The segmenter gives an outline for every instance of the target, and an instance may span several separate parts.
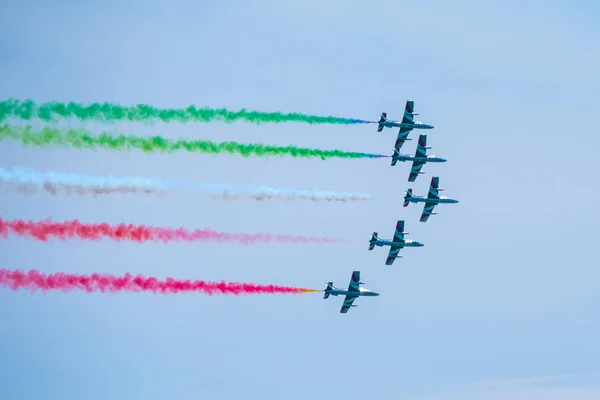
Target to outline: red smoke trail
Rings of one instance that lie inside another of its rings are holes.
[[[149,292],[167,294],[186,292],[201,292],[209,295],[218,294],[295,294],[317,292],[322,290],[270,285],[261,285],[246,283],[193,281],[189,280],[178,280],[171,278],[162,281],[152,277],[135,276],[128,274],[119,277],[107,274],[96,274],[86,275],[62,273],[44,274],[36,270],[30,270],[26,272],[19,270],[0,269],[0,286],[9,287],[14,290],[25,289],[46,291],[51,290],[59,290],[65,292],[75,290],[110,292]]]
[[[106,223],[94,224],[81,223],[77,220],[61,222],[53,222],[49,219],[37,222],[19,220],[7,221],[0,218],[0,237],[6,238],[9,232],[22,236],[34,238],[46,242],[51,236],[64,240],[76,237],[88,240],[97,240],[106,237],[116,240],[131,240],[139,242],[152,241],[211,241],[221,242],[236,241],[243,243],[264,242],[312,243],[325,243],[348,242],[347,240],[327,238],[263,234],[229,233],[220,232],[209,229],[188,231],[182,228],[175,229],[126,224],[110,225]]]

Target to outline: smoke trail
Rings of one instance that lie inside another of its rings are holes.
[[[188,231],[182,228],[174,229],[141,225],[124,224],[112,225],[106,223],[94,224],[82,223],[76,220],[61,222],[54,222],[49,219],[37,222],[20,220],[6,221],[0,217],[0,237],[7,238],[9,231],[17,235],[36,239],[42,241],[47,241],[53,237],[64,240],[72,238],[78,238],[86,240],[98,240],[104,237],[119,241],[128,240],[139,242],[154,241],[160,241],[164,242],[179,241],[193,242],[200,241],[227,242],[240,242],[246,244],[261,242],[301,243],[334,243],[349,242],[348,240],[329,238],[295,236],[287,235],[275,235],[263,233],[256,234],[238,233],[228,233],[220,232],[210,229]]]
[[[80,195],[93,195],[95,196],[119,193],[120,194],[133,193],[138,194],[140,193],[160,195],[164,195],[167,193],[159,190],[138,188],[118,187],[89,187],[73,185],[66,185],[49,182],[44,183],[40,185],[36,184],[26,184],[28,183],[19,184],[12,182],[4,182],[0,181],[0,188],[4,191],[9,191],[13,190],[21,193],[32,194],[37,193],[42,190],[47,192],[52,195],[63,194],[71,195],[75,194]]]
[[[293,146],[281,146],[258,144],[243,144],[235,142],[216,142],[201,140],[187,140],[183,139],[173,140],[161,136],[143,137],[105,132],[96,134],[84,129],[65,129],[45,127],[41,130],[34,130],[32,126],[13,126],[6,124],[0,126],[0,140],[15,140],[20,141],[25,145],[44,147],[51,145],[93,150],[100,148],[122,151],[137,150],[149,153],[172,153],[176,151],[185,151],[194,153],[217,154],[224,153],[240,155],[244,157],[255,156],[265,157],[270,156],[287,156],[305,158],[319,158],[323,160],[330,158],[356,159],[361,158],[387,158],[391,156],[358,152],[350,152],[339,150],[328,150],[305,148]]]
[[[368,194],[326,191],[317,190],[313,191],[290,188],[272,188],[265,186],[254,187],[244,186],[234,186],[227,184],[229,187],[223,187],[223,190],[215,190],[212,198],[224,200],[243,198],[250,198],[258,201],[276,199],[288,201],[303,200],[309,200],[315,202],[351,202],[372,200],[374,197]]]
[[[35,193],[41,191],[45,191],[53,195],[62,194],[95,195],[120,194],[146,194],[165,195],[168,191],[164,188],[156,185],[152,185],[153,181],[140,178],[127,178],[97,177],[75,174],[67,174],[50,171],[43,173],[30,169],[16,167],[11,170],[0,167],[0,187],[4,190],[15,190],[25,193]]]
[[[0,121],[10,117],[14,117],[24,120],[29,120],[36,118],[46,121],[54,121],[58,117],[64,118],[73,117],[83,120],[112,121],[157,121],[169,122],[176,121],[181,123],[222,121],[228,123],[239,121],[256,124],[267,123],[279,123],[294,122],[312,124],[353,124],[372,123],[374,122],[359,119],[312,115],[297,113],[265,112],[245,110],[233,111],[223,108],[217,109],[205,107],[197,108],[192,105],[186,108],[164,109],[156,108],[149,105],[140,104],[133,106],[128,106],[106,103],[95,103],[86,106],[79,103],[67,103],[54,101],[42,103],[37,103],[32,100],[21,100],[9,99],[0,102]]]
[[[291,201],[296,200],[302,200],[338,202],[363,201],[374,199],[370,194],[326,191],[316,190],[312,191],[293,188],[275,188],[266,186],[234,185],[230,183],[217,184],[197,182],[191,183],[163,180],[156,178],[126,177],[121,178],[97,176],[49,171],[43,173],[35,170],[18,167],[10,169],[0,168],[0,188],[7,190],[15,190],[27,193],[35,193],[43,190],[54,195],[61,193],[85,195],[90,194],[138,193],[164,195],[170,190],[196,190],[209,193],[213,198],[226,200],[230,199],[247,198],[258,200],[278,199]]]
[[[169,278],[162,280],[151,277],[135,276],[128,274],[121,276],[94,273],[90,275],[63,273],[43,274],[36,270],[30,270],[26,272],[19,270],[0,269],[0,286],[7,287],[13,290],[26,289],[33,291],[59,290],[63,292],[78,290],[89,292],[99,291],[104,292],[148,292],[164,294],[171,294],[185,292],[198,292],[210,295],[217,294],[231,294],[235,295],[248,294],[296,294],[316,292],[320,292],[321,290],[272,285],[262,285],[247,283],[223,282],[210,282],[199,280],[180,280]]]

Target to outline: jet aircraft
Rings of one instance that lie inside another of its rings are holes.
[[[345,299],[339,313],[347,313],[351,307],[356,307],[358,306],[353,304],[357,297],[364,296],[379,296],[379,293],[374,292],[364,288],[361,288],[360,285],[365,283],[360,282],[360,271],[353,271],[349,285],[347,290],[340,290],[333,286],[333,282],[327,282],[327,285],[323,299],[327,299],[331,295],[336,296],[341,295],[345,295]]]
[[[420,220],[422,222],[426,222],[430,215],[435,215],[438,213],[433,213],[433,210],[437,204],[448,203],[458,203],[458,201],[445,196],[439,196],[439,191],[443,191],[445,189],[439,188],[439,177],[432,177],[429,190],[427,197],[417,196],[413,195],[411,187],[408,189],[404,198],[404,207],[407,207],[410,202],[417,203],[421,202],[424,203],[424,208]]]
[[[414,116],[419,114],[414,113],[414,101],[406,101],[405,109],[402,121],[391,121],[387,119],[387,112],[382,113],[378,122],[378,127],[377,131],[381,132],[385,126],[389,128],[400,127],[395,145],[396,148],[400,149],[406,140],[412,140],[407,138],[410,132],[414,129],[432,129],[435,127],[418,121],[414,121]]]
[[[427,145],[427,135],[420,135],[418,144],[415,155],[409,155],[400,153],[398,148],[395,146],[392,157],[391,166],[394,166],[399,161],[403,162],[408,161],[413,161],[408,180],[410,182],[414,182],[419,174],[424,174],[425,172],[420,170],[426,162],[433,162],[438,163],[447,161],[446,159],[427,154],[426,150],[432,148]]]
[[[396,225],[396,229],[392,241],[379,238],[377,232],[372,232],[368,250],[373,250],[375,246],[381,247],[386,246],[391,246],[385,264],[388,265],[392,265],[396,258],[403,258],[398,254],[403,247],[423,247],[425,244],[409,239],[405,240],[404,236],[410,233],[404,231],[405,220],[399,220]]]

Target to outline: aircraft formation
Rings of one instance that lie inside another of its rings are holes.
[[[79,149],[155,152],[167,153],[178,151],[213,154],[224,153],[258,157],[277,156],[359,159],[391,158],[391,167],[407,162],[411,163],[407,181],[414,184],[426,163],[445,163],[446,159],[430,154],[427,134],[419,134],[414,154],[401,153],[413,130],[432,130],[434,126],[415,120],[414,101],[406,101],[402,121],[389,120],[385,111],[376,121],[296,113],[266,112],[189,106],[183,109],[160,109],[147,105],[126,106],[108,103],[85,105],[74,103],[51,102],[39,104],[31,100],[8,100],[0,102],[0,121],[14,119],[28,121],[35,119],[48,123],[64,118],[103,122],[111,121],[142,122],[157,120],[167,123],[208,122],[214,121],[260,123],[298,122],[312,124],[377,124],[377,132],[383,132],[384,128],[399,129],[391,156],[336,149],[332,150],[230,142],[218,143],[206,140],[176,140],[160,136],[147,137],[109,132],[94,133],[86,129],[66,129],[50,125],[39,129],[32,125],[0,124],[0,140],[20,140],[24,145],[42,147],[58,146]],[[45,191],[53,195],[60,193],[87,195],[129,194],[162,195],[172,190],[186,188],[210,193],[214,199],[251,199],[262,201],[272,198],[317,201],[367,201],[373,196],[353,192],[311,191],[295,188],[272,188],[264,185],[256,187],[198,182],[191,183],[136,177],[119,178],[50,172],[43,173],[30,169],[16,168],[11,170],[0,167],[0,188],[24,194]],[[150,291],[156,293],[175,293],[190,291],[212,294],[303,293],[324,292],[324,299],[334,296],[345,296],[339,313],[347,313],[360,296],[380,296],[375,292],[364,288],[360,271],[354,270],[347,289],[338,289],[330,281],[324,290],[285,286],[180,280],[169,278],[162,282],[153,277],[116,276],[96,273],[89,275],[58,273],[45,275],[36,270],[28,271],[0,269],[0,286],[14,289],[113,291]],[[292,243],[328,243],[345,242],[339,239],[260,233],[256,234],[219,232],[213,229],[186,229],[127,224],[85,223],[75,220],[58,222],[50,221],[5,220],[0,215],[0,239],[6,238],[7,232],[42,241],[49,238],[95,240],[103,238],[141,242],[150,241],[203,241],[252,243],[273,241]],[[381,239],[376,231],[369,235],[368,251],[379,247],[389,247],[384,265],[392,266],[404,247],[423,247],[424,243],[406,238],[405,219],[396,220],[394,235],[391,239]],[[440,195],[440,178],[434,175],[430,182],[427,196],[415,195],[411,186],[405,190],[403,205],[424,203],[419,222],[426,223],[438,205],[458,203],[455,199]]]
[[[434,126],[414,120],[414,116],[419,114],[414,113],[414,101],[406,101],[404,115],[402,121],[391,121],[387,119],[387,113],[383,112],[378,123],[377,132],[382,132],[384,128],[400,128],[394,147],[391,166],[395,166],[397,162],[413,161],[407,182],[415,182],[418,176],[425,173],[422,168],[427,162],[439,163],[446,162],[446,159],[427,154],[427,150],[432,149],[427,144],[427,135],[423,134],[419,135],[418,143],[415,153],[411,155],[399,153],[405,142],[412,140],[407,137],[413,129],[433,129]],[[377,247],[390,247],[385,263],[388,266],[392,265],[397,258],[403,258],[399,253],[404,247],[423,247],[424,244],[415,240],[405,238],[409,233],[405,231],[405,220],[397,220],[394,234],[392,240],[382,239],[378,236],[378,232],[373,232],[370,237],[368,249],[370,251]],[[405,192],[403,207],[407,207],[410,203],[424,203],[423,210],[419,222],[427,222],[431,215],[437,215],[433,211],[438,204],[449,204],[458,203],[458,200],[438,194],[445,189],[439,188],[439,177],[435,176],[431,180],[427,196],[414,196],[412,188],[408,188]],[[380,296],[376,292],[360,287],[364,283],[360,281],[360,271],[353,271],[349,285],[347,290],[341,290],[334,287],[332,282],[327,282],[324,296],[325,300],[331,295],[346,295],[339,313],[347,313],[351,307],[356,307],[353,301],[362,296]]]

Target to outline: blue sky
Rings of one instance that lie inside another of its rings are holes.
[[[76,197],[1,193],[0,212],[3,218],[103,221],[231,231],[333,236],[366,241],[362,244],[305,245],[265,244],[62,242],[41,243],[15,237],[0,241],[3,267],[84,273],[140,273],[149,276],[278,284],[321,288],[328,279],[344,287],[353,269],[360,269],[365,286],[382,294],[377,298],[360,299],[348,315],[338,314],[341,298],[322,299],[322,295],[233,297],[192,294],[173,295],[0,292],[0,392],[2,399],[237,399],[243,396],[298,399],[313,395],[423,400],[486,399],[593,399],[600,397],[600,324],[596,243],[598,222],[594,199],[600,195],[596,149],[600,144],[594,119],[600,103],[599,5],[593,2],[501,1],[416,2],[376,1],[372,3],[259,1],[251,2],[20,2],[4,2],[0,9],[0,97],[87,102],[147,103],[160,107],[207,106],[297,112],[371,119],[383,112],[400,119],[405,100],[413,99],[421,119],[437,127],[428,134],[433,153],[450,161],[425,167],[426,174],[408,186],[408,165],[389,166],[389,160],[305,160],[186,154],[166,155],[25,148],[14,142],[0,142],[1,165],[115,176],[133,175],[182,180],[223,181],[371,193],[378,198],[373,203],[332,204],[237,201],[225,202],[189,193],[176,193],[166,198],[144,196]],[[108,127],[138,134],[305,146],[391,154],[396,131],[376,132],[375,126],[211,124],[121,124]],[[419,223],[420,206],[401,207],[403,191],[410,186],[420,195],[433,175],[459,204],[443,206],[426,224]],[[405,219],[408,232],[426,247],[407,250],[391,269],[384,265],[385,250],[366,251],[370,231],[390,238],[397,219]],[[104,127],[70,120],[69,126]]]

